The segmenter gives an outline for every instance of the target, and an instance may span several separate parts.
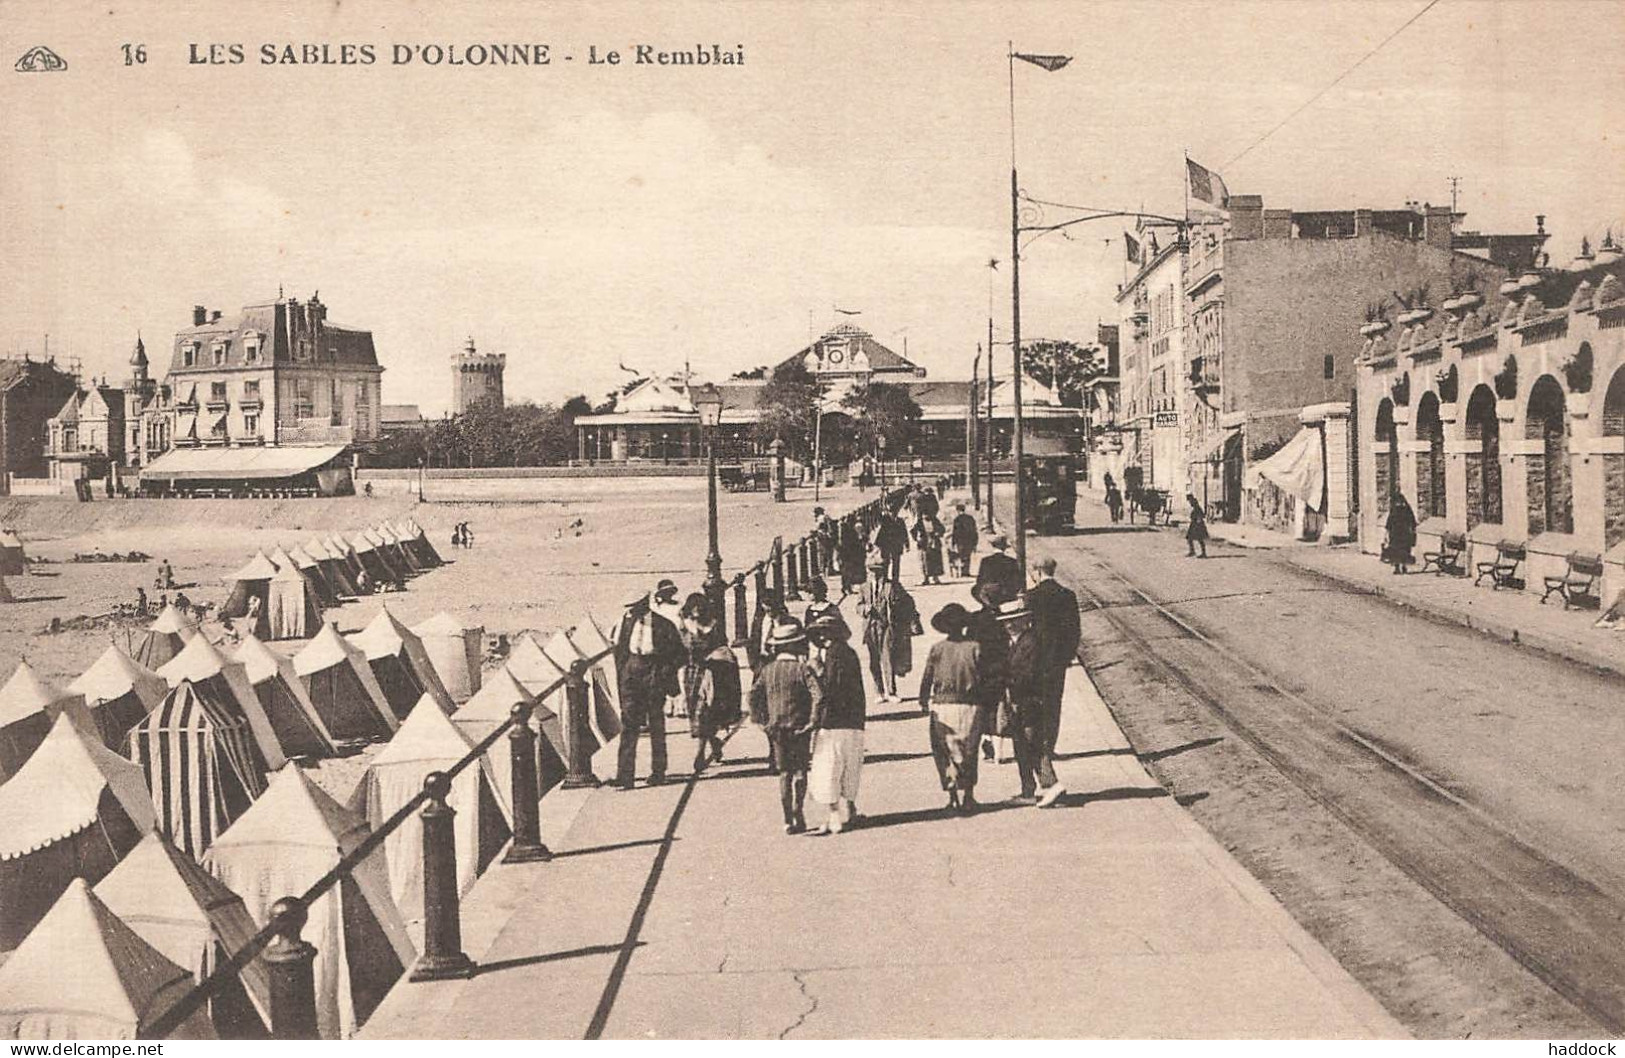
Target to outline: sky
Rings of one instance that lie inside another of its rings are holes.
[[[1624,5],[1608,0],[1533,3],[1442,0],[1277,131],[1257,142],[1423,8],[1427,2],[867,3],[554,4],[63,2],[0,0],[0,48],[8,62],[43,43],[69,62],[59,74],[0,72],[1,354],[78,356],[87,374],[121,380],[138,331],[160,371],[194,303],[233,313],[243,304],[319,292],[332,322],[371,330],[384,367],[384,399],[440,415],[450,400],[450,357],[472,336],[482,351],[506,353],[509,400],[598,396],[639,372],[691,369],[709,378],[780,360],[841,319],[857,323],[940,378],[963,377],[986,332],[990,298],[1000,337],[1009,330],[1010,83],[1006,49],[1074,57],[1062,71],[1015,70],[1017,163],[1023,190],[1051,202],[1177,214],[1183,207],[1183,152],[1221,174],[1233,194],[1262,194],[1267,207],[1329,209],[1448,202],[1454,175],[1471,230],[1525,232],[1545,213],[1554,264],[1625,220]],[[1122,224],[1102,220],[1033,242],[1022,253],[1023,336],[1091,340],[1123,276]],[[497,42],[548,43],[550,66],[526,68],[393,65],[392,44],[464,46]],[[373,65],[261,64],[260,46],[372,44]],[[743,66],[663,67],[632,62],[637,46],[744,48]],[[243,46],[242,64],[192,64],[212,44]],[[622,52],[621,65],[588,65],[588,48]],[[122,44],[143,44],[147,61],[125,65]]]

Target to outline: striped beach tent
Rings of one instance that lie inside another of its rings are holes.
[[[293,659],[294,669],[316,711],[334,740],[363,740],[387,738],[398,726],[398,721],[363,652],[340,635],[332,624],[326,624]]]
[[[336,597],[341,596],[353,596],[357,593],[348,565],[341,556],[335,553],[327,542],[318,537],[314,537],[303,545],[302,550],[316,560],[323,575]]]
[[[170,961],[191,972],[194,981],[202,982],[228,957],[244,948],[258,930],[242,899],[158,832],[147,835],[92,891],[127,926]],[[269,1019],[269,976],[265,961],[256,958],[227,980],[209,1002],[209,1017],[222,1039],[265,1038]]]
[[[393,616],[386,605],[365,628],[350,637],[350,642],[364,653],[396,717],[404,719],[423,695],[430,695],[448,715],[455,707],[419,637]]]
[[[161,830],[182,850],[196,857],[265,790],[265,776],[247,722],[206,693],[200,693],[190,681],[182,680],[157,708],[130,731],[126,755],[144,771]]]
[[[190,991],[194,977],[138,935],[100,900],[82,879],[73,879],[35,929],[0,969],[0,1038],[23,1040],[132,1040],[144,1038],[146,1031]],[[216,1035],[202,1010],[182,1020],[171,1038],[212,1040]]]
[[[566,769],[565,750],[562,725],[558,716],[532,696],[504,665],[492,671],[479,691],[450,717],[472,744],[478,744],[509,719],[515,705],[523,704],[531,708],[530,726],[538,733],[536,744],[539,793],[550,789],[563,779]],[[498,797],[505,806],[512,805],[512,752],[505,739],[499,739],[486,754],[492,768]]]
[[[166,604],[133,652],[134,659],[147,668],[155,671],[176,656],[192,638],[198,634],[197,625],[188,617],[184,615],[172,604]]]
[[[234,655],[234,660],[241,665],[277,735],[284,752],[291,757],[327,758],[336,755],[333,739],[298,675],[291,659],[273,651],[255,637],[246,636]]]
[[[412,632],[418,636],[435,670],[453,701],[464,702],[480,689],[484,647],[484,629],[480,626],[468,626],[444,611],[412,627]]]
[[[157,671],[173,690],[184,680],[192,683],[195,689],[223,709],[247,721],[256,748],[263,761],[261,772],[275,771],[286,762],[286,753],[241,664],[229,660],[202,635],[198,635],[173,660]]]
[[[86,706],[83,695],[58,687],[42,678],[26,660],[21,662],[9,680],[0,690],[0,783],[15,775],[47,737],[57,717],[66,713],[89,735],[96,737],[98,729]]]
[[[123,747],[128,731],[162,701],[169,687],[162,678],[127,655],[115,645],[110,645],[90,668],[68,685],[68,690],[83,696],[104,745],[117,750]]]
[[[369,763],[348,805],[375,830],[422,790],[428,774],[448,771],[473,749],[473,743],[429,695],[423,695],[392,738]],[[456,813],[453,822],[459,891],[465,894],[512,836],[505,800],[497,796],[497,779],[487,754],[482,756],[452,778],[447,803]],[[384,854],[393,898],[415,942],[421,943],[424,911],[423,834],[420,814],[413,813],[384,840]]]
[[[0,786],[0,951],[15,948],[75,876],[97,882],[156,825],[153,805],[140,768],[103,745],[64,715],[56,717],[46,738],[19,771]]]

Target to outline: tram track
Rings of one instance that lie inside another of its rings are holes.
[[[1063,574],[1085,600],[1085,620],[1103,621],[1120,636],[1133,660],[1085,645],[1082,658],[1119,720],[1138,678],[1164,681],[1389,864],[1606,1033],[1625,1034],[1625,950],[1617,941],[1625,932],[1625,901],[1614,884],[1586,878],[1538,848],[1527,834],[1456,790],[1455,784],[1387,744],[1380,733],[1358,730],[1255,664],[1152,594],[1087,545],[1073,549],[1046,544],[1061,562]],[[1136,721],[1122,723],[1133,741]]]

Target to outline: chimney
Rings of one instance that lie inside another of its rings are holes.
[[[1262,234],[1265,239],[1288,239],[1292,237],[1292,212],[1288,209],[1267,209],[1262,211]]]
[[[207,311],[204,305],[194,305],[193,309],[192,318],[193,326],[201,326],[206,322],[207,316]]]
[[[1545,215],[1536,215],[1536,234],[1544,235],[1545,233],[1544,227]]]
[[[210,318],[211,322],[220,320],[222,316],[222,310],[213,310]]]
[[[1365,237],[1371,234],[1373,226],[1373,212],[1369,209],[1361,209],[1357,208],[1354,212],[1354,237]]]
[[[1231,215],[1231,239],[1250,240],[1263,237],[1263,208],[1262,197],[1257,195],[1231,195],[1228,200],[1228,205]]]
[[[1452,248],[1453,221],[1451,207],[1423,204],[1423,241],[1430,246],[1448,251]]]

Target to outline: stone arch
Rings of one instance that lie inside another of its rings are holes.
[[[1379,518],[1385,518],[1389,510],[1391,493],[1399,484],[1399,473],[1398,434],[1394,416],[1394,401],[1385,397],[1379,404],[1375,420],[1375,445],[1386,445],[1386,452],[1374,449],[1373,465],[1376,506]]]
[[[1573,533],[1572,472],[1569,459],[1567,415],[1563,387],[1551,375],[1542,375],[1531,387],[1525,419],[1525,439],[1542,441],[1541,452],[1526,455],[1528,524],[1530,537],[1546,532]]]
[[[1500,442],[1495,393],[1488,385],[1480,384],[1473,391],[1468,401],[1464,419],[1467,440],[1479,442],[1478,451],[1467,453],[1467,525],[1469,529],[1481,523],[1501,524],[1502,520],[1502,486],[1500,464]]]
[[[1604,452],[1602,458],[1604,477],[1604,527],[1606,547],[1610,548],[1625,539],[1625,449]],[[1605,393],[1600,424],[1602,435],[1607,438],[1625,438],[1625,366],[1614,373]]]
[[[1444,518],[1447,514],[1447,496],[1444,424],[1440,415],[1440,402],[1436,393],[1429,391],[1424,394],[1419,402],[1415,423],[1416,439],[1427,443],[1427,448],[1418,453],[1416,509],[1419,519]]]

